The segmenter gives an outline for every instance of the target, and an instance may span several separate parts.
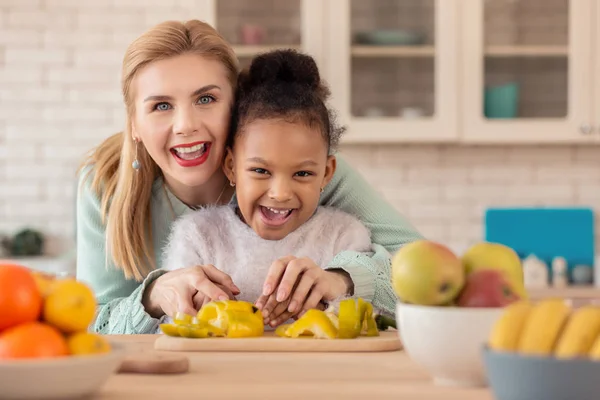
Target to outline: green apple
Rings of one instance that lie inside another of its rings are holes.
[[[426,240],[419,240],[403,246],[392,258],[392,284],[398,298],[403,302],[414,304],[435,306],[448,304],[457,297],[465,282],[465,272],[460,259],[448,248],[442,244]]]

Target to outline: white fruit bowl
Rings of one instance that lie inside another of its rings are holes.
[[[494,324],[501,314],[504,308],[473,308],[424,306],[401,303],[397,303],[396,316],[398,332],[406,352],[412,360],[427,371],[432,377],[436,385],[447,386],[463,386],[474,387],[487,386],[487,380],[482,355],[482,349],[488,339]]]
[[[112,348],[110,352],[96,355],[76,356],[67,356],[54,358],[38,359],[0,360],[0,399],[64,399],[79,398],[90,395],[102,387],[109,377],[118,370],[125,355],[125,349],[119,345],[111,343]]]

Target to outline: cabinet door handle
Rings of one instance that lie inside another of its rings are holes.
[[[594,129],[590,124],[583,124],[580,128],[580,132],[585,135],[587,135],[593,133]]]

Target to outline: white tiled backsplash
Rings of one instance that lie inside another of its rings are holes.
[[[126,45],[143,30],[164,19],[188,19],[196,14],[201,0],[145,1],[129,0],[1,0],[0,12],[0,232],[11,233],[26,225],[44,229],[60,247],[71,246],[74,235],[74,215],[75,169],[85,151],[112,133],[122,128],[123,116],[119,84],[120,64]],[[491,205],[595,205],[600,203],[600,157],[596,148],[566,146],[546,147],[470,147],[423,145],[344,146],[341,151],[373,185],[427,237],[447,243],[458,250],[481,238],[483,209]]]

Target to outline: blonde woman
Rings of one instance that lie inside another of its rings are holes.
[[[161,253],[175,220],[187,211],[208,205],[235,203],[235,193],[221,167],[223,162],[239,68],[237,59],[230,45],[208,24],[194,20],[182,23],[170,21],[155,26],[131,43],[124,57],[122,73],[122,90],[128,116],[125,130],[105,140],[89,156],[80,172],[77,206],[77,278],[92,285],[99,304],[94,330],[101,333],[126,334],[155,332],[162,318],[177,311],[192,313],[207,301],[235,297],[240,291],[228,275],[211,265],[192,266],[168,272],[160,267]],[[320,285],[341,288],[339,295],[350,294],[372,300],[378,296],[393,296],[390,280],[390,255],[405,243],[421,238],[414,228],[377,194],[342,158],[338,157],[335,175],[322,193],[320,204],[337,208],[357,216],[370,230],[376,251],[372,253],[341,252],[331,261]],[[279,291],[276,278],[286,269],[301,270],[301,259],[287,257],[274,261],[263,285],[263,298],[274,298]],[[291,287],[284,298],[278,297],[277,302],[288,301],[294,295]]]

